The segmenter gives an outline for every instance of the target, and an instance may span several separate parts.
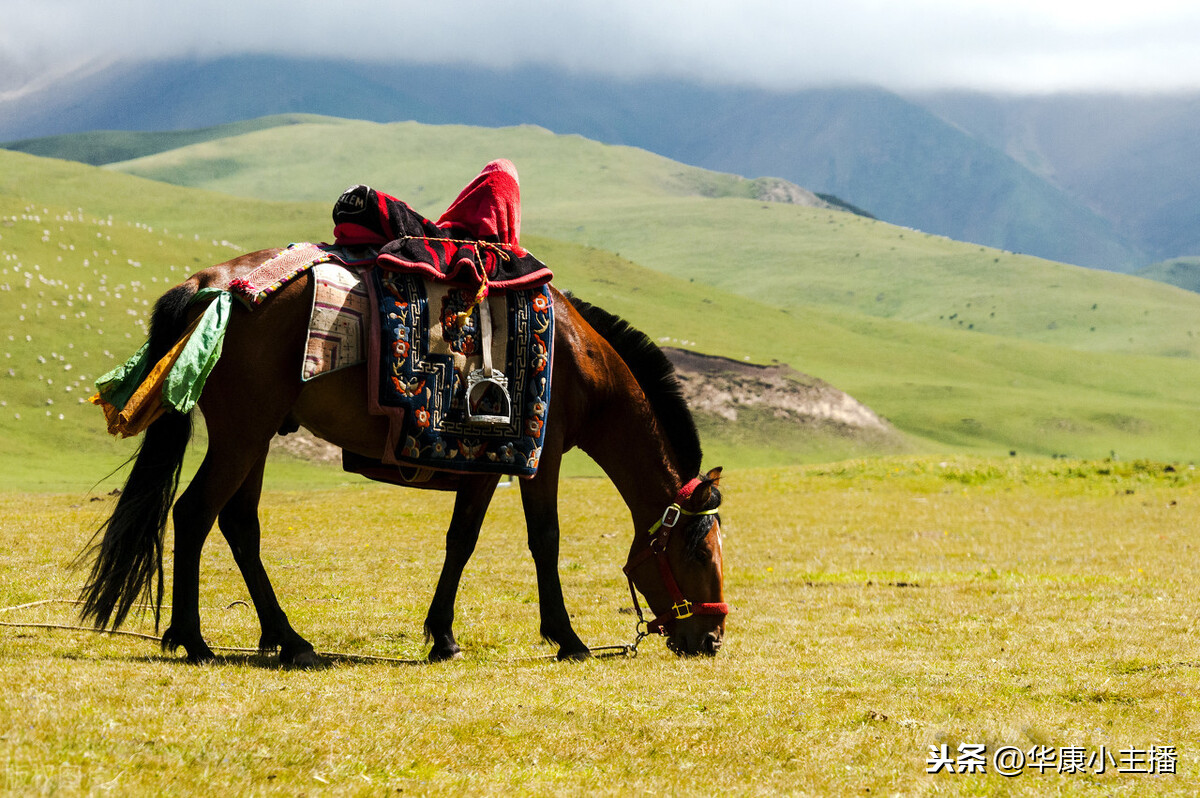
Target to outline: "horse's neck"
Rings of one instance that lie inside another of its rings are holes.
[[[661,515],[682,483],[675,458],[652,411],[638,389],[632,396],[612,396],[596,415],[599,421],[588,441],[581,443],[581,447],[606,473],[628,506],[638,528],[647,528]]]

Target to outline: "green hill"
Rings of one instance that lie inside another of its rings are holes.
[[[694,168],[634,148],[610,146],[530,127],[498,129],[374,123],[324,119],[219,139],[115,165],[113,169],[161,181],[272,200],[309,200],[330,205],[348,183],[365,182],[402,198],[429,214],[438,214],[484,163],[499,155],[513,159],[521,172],[526,231],[619,253],[649,268],[711,285],[779,308],[820,307],[962,331],[1020,338],[1077,349],[1200,358],[1200,297],[1146,280],[1046,261],[945,239],[846,213],[749,199],[751,181]]]
[[[117,130],[92,131],[39,138],[17,140],[3,144],[5,149],[41,156],[75,161],[92,165],[100,165],[137,158],[197,143],[277,126],[302,123],[318,118],[302,114],[264,117],[230,124],[191,130],[154,132]]]
[[[1170,284],[1189,291],[1200,293],[1200,257],[1185,257],[1172,259],[1150,265],[1138,272],[1138,276],[1144,278]]]
[[[849,307],[767,304],[694,280],[654,271],[598,248],[532,235],[525,242],[557,271],[555,283],[628,318],[656,339],[725,357],[764,363],[778,361],[827,380],[868,404],[908,436],[910,447],[924,451],[958,450],[1135,457],[1189,461],[1200,448],[1200,433],[1195,424],[1200,365],[1196,359],[1096,352],[860,314]],[[327,203],[267,202],[172,186],[82,165],[0,152],[0,311],[4,319],[4,369],[0,374],[0,455],[6,464],[6,489],[86,489],[132,450],[132,443],[110,440],[97,409],[82,403],[96,377],[130,354],[142,341],[146,316],[156,296],[186,274],[244,250],[328,236]],[[806,441],[802,430],[740,427],[703,419],[708,460],[737,466],[842,457],[855,452],[830,441]],[[703,206],[687,173],[674,176],[676,197]],[[596,187],[597,211],[617,210],[620,191]],[[630,172],[614,182],[662,184],[644,170]],[[715,185],[738,186],[734,178],[717,177]],[[461,160],[474,163],[479,153],[469,152]]]

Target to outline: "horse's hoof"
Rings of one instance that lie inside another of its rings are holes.
[[[560,650],[557,656],[558,661],[580,662],[588,660],[593,656],[589,649],[585,648],[581,649],[575,649],[567,651],[565,648]]]
[[[163,634],[161,640],[161,644],[163,652],[175,652],[182,646],[186,653],[186,661],[192,664],[201,664],[213,661],[217,658],[215,654],[198,634],[194,635],[188,635],[176,632],[173,628],[169,627]]]
[[[199,647],[193,646],[189,646],[185,647],[187,651],[186,661],[191,664],[204,664],[216,661],[216,655],[207,645],[202,643]]]
[[[304,648],[297,650],[289,650],[281,647],[280,656],[280,664],[290,669],[317,669],[325,666],[324,661],[320,659],[312,648]]]
[[[464,656],[458,646],[450,648],[440,648],[436,647],[431,650],[427,657],[427,662],[434,663],[463,660]]]

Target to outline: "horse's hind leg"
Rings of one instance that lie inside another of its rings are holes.
[[[238,488],[245,476],[245,469],[232,474],[225,463],[215,468],[211,447],[191,483],[177,501],[173,510],[174,530],[174,557],[171,620],[162,637],[162,649],[174,651],[181,645],[185,648],[189,661],[198,662],[213,660],[215,656],[201,635],[199,608],[199,579],[201,551],[219,511]]]
[[[499,480],[498,476],[481,476],[463,477],[457,493],[453,516],[447,532],[445,561],[425,623],[426,637],[433,644],[428,656],[431,662],[443,661],[461,657],[461,651],[452,632],[455,599],[462,573],[476,546],[483,519]]]
[[[311,644],[294,631],[279,604],[260,556],[261,530],[258,513],[266,457],[265,453],[255,464],[238,490],[219,513],[218,525],[230,548],[246,584],[257,613],[262,631],[259,644],[260,651],[269,651],[279,647],[281,664],[301,667],[314,667],[320,664]]]
[[[174,650],[182,645],[186,650],[189,660],[195,662],[211,660],[215,656],[201,635],[199,608],[199,582],[201,553],[206,539],[219,514],[238,492],[247,478],[266,457],[270,436],[257,445],[229,435],[216,434],[211,424],[209,448],[191,483],[176,503],[173,510],[174,530],[174,558],[171,621],[162,638],[163,650]]]
[[[191,660],[211,659],[214,655],[201,636],[199,612],[199,579],[201,550],[214,522],[235,496],[239,497],[226,515],[235,530],[244,528],[249,507],[256,504],[261,482],[261,469],[272,439],[301,391],[297,364],[302,361],[311,294],[307,280],[293,281],[251,314],[236,309],[231,315],[220,359],[206,381],[200,401],[208,432],[208,449],[198,472],[174,506],[175,548],[172,618],[162,640],[166,650],[184,646]],[[231,274],[219,267],[197,275],[202,285],[226,285]],[[248,580],[252,590],[258,590],[257,580]],[[244,534],[234,531],[231,536],[240,541]],[[253,474],[249,487],[242,487]]]

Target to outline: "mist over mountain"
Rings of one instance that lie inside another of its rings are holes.
[[[1076,197],[1123,232],[1138,250],[1160,259],[1200,254],[1200,94],[1126,95],[1063,95],[1047,97],[1011,97],[961,93],[948,93],[919,98],[930,110],[979,139],[1001,150],[1071,196]]]
[[[887,221],[962,240],[1092,267],[1130,272],[1153,261],[1200,252],[1200,185],[1190,170],[1200,169],[1200,95],[1173,104],[1148,100],[1139,110],[1127,97],[1007,99],[975,95],[939,95],[908,98],[877,88],[853,87],[779,91],[668,80],[622,80],[541,67],[495,71],[482,68],[243,56],[118,64],[78,74],[43,89],[0,99],[0,137],[11,148],[54,155],[61,143],[24,140],[90,130],[186,130],[279,113],[313,113],[383,122],[403,120],[488,126],[536,124],[558,133],[575,133],[607,143],[637,146],[689,164],[751,177],[774,176],[838,198]],[[1112,120],[1097,130],[1095,119]]]

